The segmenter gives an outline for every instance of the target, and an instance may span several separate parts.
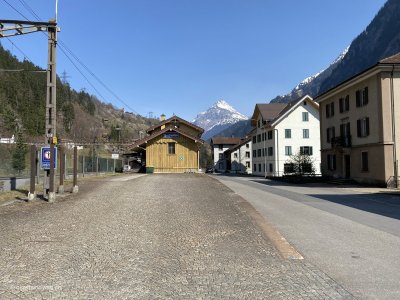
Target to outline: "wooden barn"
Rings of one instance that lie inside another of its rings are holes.
[[[199,172],[199,146],[205,142],[200,137],[205,130],[177,116],[166,119],[162,114],[160,123],[147,129],[147,136],[137,141],[131,146],[131,150],[144,153],[147,172],[162,173],[174,173]]]

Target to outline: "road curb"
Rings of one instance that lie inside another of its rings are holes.
[[[280,233],[280,232],[273,227],[251,204],[242,198],[242,199],[238,204],[241,209],[245,211],[245,213],[249,215],[252,221],[256,226],[260,228],[265,237],[269,239],[273,244],[280,254],[284,259],[299,260],[303,260],[304,258]]]

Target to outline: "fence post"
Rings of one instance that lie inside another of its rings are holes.
[[[31,161],[30,180],[30,190],[28,194],[28,201],[31,201],[36,199],[35,183],[36,167],[36,147],[35,145],[31,145],[31,151],[30,155]]]
[[[65,160],[64,149],[63,147],[59,147],[59,155],[60,161],[59,165],[60,169],[60,182],[59,186],[58,191],[60,194],[64,193],[64,182],[65,164]]]
[[[77,193],[79,189],[78,188],[77,181],[78,163],[78,159],[77,146],[74,147],[73,165],[73,184],[72,193]]]

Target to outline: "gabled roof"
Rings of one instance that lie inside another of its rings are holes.
[[[198,137],[192,136],[185,132],[171,125],[170,125],[159,131],[157,131],[152,134],[141,139],[136,141],[135,143],[129,146],[129,148],[132,148],[139,147],[146,144],[148,141],[153,139],[167,132],[176,132],[186,137],[202,144],[204,143],[204,141]]]
[[[214,145],[235,145],[241,142],[241,138],[229,137],[216,137],[211,139],[211,144]]]
[[[303,97],[293,101],[287,104],[287,105],[279,114],[276,118],[267,124],[268,125],[272,127],[277,125],[281,120],[289,114],[295,109],[302,103],[305,101],[312,105],[318,110],[319,104],[314,101],[311,96],[307,95]]]
[[[254,127],[258,126],[257,125],[257,115],[259,114],[261,115],[263,120],[266,121],[270,121],[274,119],[287,105],[286,103],[270,103],[268,104],[256,104],[251,120],[251,125]]]
[[[163,125],[167,125],[168,123],[172,123],[176,122],[178,123],[182,123],[190,127],[191,127],[199,132],[199,134],[202,134],[204,131],[204,129],[197,126],[177,116],[173,116],[153,126],[148,128],[145,132],[150,133]]]
[[[306,101],[318,108],[319,105],[308,95],[288,103],[282,103],[260,104],[256,104],[252,119],[252,126],[255,127],[257,126],[257,114],[260,113],[262,117],[265,122],[263,125],[269,127],[274,126],[280,122],[280,120],[303,102]]]

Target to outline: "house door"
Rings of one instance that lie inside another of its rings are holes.
[[[345,172],[345,178],[350,178],[350,166],[351,168],[350,159],[350,155],[344,155]]]

